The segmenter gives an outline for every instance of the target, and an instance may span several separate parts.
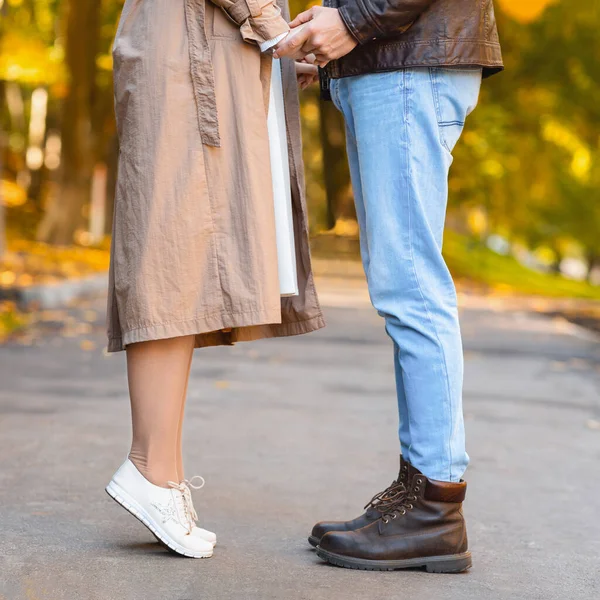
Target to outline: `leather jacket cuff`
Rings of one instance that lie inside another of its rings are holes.
[[[356,0],[356,2],[344,5],[338,9],[340,15],[346,26],[354,38],[361,44],[363,44],[374,39],[378,35],[384,34],[379,28],[377,24],[370,16],[362,0]]]

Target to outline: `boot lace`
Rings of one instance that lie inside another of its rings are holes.
[[[396,498],[389,502],[387,502],[378,509],[381,513],[381,518],[386,524],[400,516],[404,515],[410,510],[414,509],[414,504],[418,499],[417,493],[418,495],[422,481],[418,478],[411,489],[405,489],[404,493],[398,494]]]
[[[404,483],[398,480],[395,480],[384,490],[375,495],[364,507],[366,509],[373,508],[381,512],[385,512],[389,506],[400,499],[400,497],[407,493],[406,487]]]

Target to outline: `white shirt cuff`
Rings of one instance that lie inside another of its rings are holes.
[[[287,36],[289,32],[284,32],[276,37],[266,41],[259,44],[260,50],[261,52],[265,52],[276,45]]]

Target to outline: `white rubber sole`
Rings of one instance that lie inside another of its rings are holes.
[[[209,558],[213,556],[213,551],[201,552],[194,552],[184,547],[173,540],[167,535],[138,502],[112,480],[105,489],[109,496],[147,527],[158,540],[170,549],[180,555],[191,558]]]

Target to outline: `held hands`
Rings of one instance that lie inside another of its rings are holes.
[[[290,24],[291,30],[288,36],[277,45],[274,54],[274,58],[288,57],[301,60],[309,54],[313,53],[316,58],[315,64],[322,67],[332,60],[339,58],[349,53],[358,43],[350,33],[340,15],[338,9],[316,6],[297,16]]]
[[[296,74],[299,86],[303,90],[315,83],[318,82],[319,78],[318,67],[314,64],[315,58],[314,54],[309,54],[303,59],[297,60],[295,64],[296,68]]]

